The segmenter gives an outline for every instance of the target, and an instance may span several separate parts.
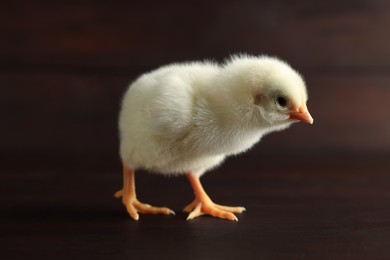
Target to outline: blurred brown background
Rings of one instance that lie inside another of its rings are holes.
[[[10,244],[5,254],[24,256],[37,251],[38,245],[50,242],[53,249],[40,249],[43,256],[50,257],[57,249],[66,250],[73,248],[72,257],[101,253],[102,248],[113,248],[103,253],[115,258],[127,257],[129,253],[114,249],[115,245],[95,244],[96,230],[111,232],[111,240],[123,242],[112,229],[126,233],[126,243],[133,240],[148,244],[160,243],[147,237],[142,229],[128,219],[120,203],[112,199],[112,194],[121,184],[121,172],[118,151],[117,118],[121,96],[131,81],[142,73],[171,62],[205,59],[221,61],[233,53],[265,54],[274,55],[286,60],[305,76],[310,96],[308,105],[316,123],[312,126],[298,124],[284,132],[271,134],[252,150],[244,155],[231,159],[223,166],[205,177],[206,189],[226,204],[243,203],[250,210],[242,217],[241,227],[258,226],[257,232],[248,234],[235,227],[247,249],[257,248],[246,243],[244,238],[270,242],[256,253],[268,256],[312,256],[320,252],[343,258],[347,256],[390,257],[390,193],[388,189],[390,182],[390,102],[390,2],[385,0],[295,1],[95,1],[21,1],[17,0],[0,3],[0,189],[4,223],[13,220],[3,235]],[[153,203],[172,204],[176,212],[191,200],[191,191],[183,178],[169,180],[144,174],[139,176],[140,194]],[[167,222],[173,228],[177,224],[184,237],[200,238],[207,244],[209,224],[230,225],[205,218],[198,222],[200,233],[186,235],[188,225],[183,216]],[[159,238],[167,224],[162,217],[145,217],[146,228],[156,231],[152,236]],[[64,223],[78,225],[81,248],[74,244],[74,231],[63,229]],[[358,227],[374,227],[364,235]],[[41,232],[27,227],[36,225],[38,218]],[[198,241],[198,249],[203,252],[208,247]],[[223,237],[214,238],[221,245],[226,243]],[[281,217],[293,214],[296,222]],[[230,251],[229,255],[242,255],[243,251]],[[95,226],[88,226],[85,221],[92,218]],[[291,227],[290,232],[280,233],[286,226]],[[209,252],[214,259],[224,256]],[[100,216],[105,216],[105,221],[102,229]],[[320,216],[310,215],[322,209]],[[221,232],[227,227],[221,226],[215,233]],[[289,249],[284,246],[290,243],[295,244]],[[272,237],[258,237],[265,233]],[[319,239],[310,240],[311,235]]]

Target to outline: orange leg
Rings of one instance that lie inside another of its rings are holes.
[[[136,198],[135,184],[134,177],[134,171],[123,165],[123,189],[116,192],[114,195],[117,199],[122,197],[122,201],[126,208],[129,214],[134,220],[138,220],[139,218],[138,212],[144,214],[166,214],[164,215],[176,214],[171,210],[164,207],[154,207],[148,204],[142,203]]]
[[[238,221],[237,217],[232,213],[242,213],[246,209],[243,207],[234,207],[218,205],[213,202],[204,190],[200,182],[199,177],[193,176],[190,172],[187,177],[194,191],[195,195],[195,200],[183,209],[185,212],[190,213],[187,219],[188,220],[198,217],[202,215],[207,214],[218,218],[227,219],[233,221]]]

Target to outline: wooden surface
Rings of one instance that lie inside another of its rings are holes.
[[[1,4],[0,17],[0,259],[274,259],[390,259],[390,32],[390,3],[384,0],[298,1],[178,1],[137,3],[130,1],[28,1],[16,0]],[[205,175],[202,180],[211,197],[218,203],[245,206],[247,210],[236,223],[204,217],[188,222],[180,211],[192,198],[192,190],[184,177],[170,178],[139,172],[136,177],[140,199],[152,204],[168,206],[177,212],[176,216],[142,216],[139,222],[131,221],[122,205],[111,196],[121,185],[121,172],[118,152],[117,117],[121,96],[130,82],[141,73],[170,62],[208,58],[219,61],[235,52],[275,55],[287,60],[304,75],[309,89],[309,108],[316,121],[313,126],[298,124],[283,132],[270,135],[248,153],[230,159],[221,167]]]
[[[179,211],[192,200],[191,188],[184,177],[168,178],[140,173],[137,177],[139,197],[146,202],[168,206],[177,212],[177,216],[141,216],[139,223],[131,220],[119,201],[113,199],[112,194],[120,185],[119,171],[61,167],[9,171],[2,175],[1,191],[2,259],[170,259],[176,257],[190,259],[387,259],[390,254],[390,218],[389,163],[383,164],[384,160],[374,160],[369,163],[356,163],[345,158],[342,163],[326,160],[309,165],[291,161],[282,166],[278,163],[269,161],[267,166],[262,163],[255,169],[246,165],[244,158],[231,160],[214,173],[210,173],[203,178],[205,187],[216,202],[228,204],[245,206],[248,211],[238,216],[240,220],[236,223],[211,218],[206,216],[187,222],[185,214]]]

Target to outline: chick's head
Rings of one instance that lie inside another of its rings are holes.
[[[238,99],[241,95],[242,98],[246,97],[246,103],[248,110],[252,112],[257,122],[263,126],[273,126],[282,128],[289,125],[294,122],[300,121],[312,124],[313,120],[309,113],[306,105],[308,98],[306,87],[304,81],[301,76],[286,63],[275,58],[265,56],[257,57],[240,56],[238,57],[233,57],[229,66],[231,71],[232,78],[231,82],[240,90],[234,94]]]

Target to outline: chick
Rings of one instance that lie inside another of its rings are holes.
[[[124,96],[119,118],[120,144],[120,154],[123,165],[123,188],[114,194],[121,199],[132,219],[139,220],[139,214],[175,214],[171,209],[156,207],[140,202],[136,197],[134,177],[135,170],[141,169],[166,175],[186,175],[194,191],[195,200],[183,209],[189,213],[187,220],[206,214],[219,218],[237,221],[236,213],[242,213],[246,208],[225,206],[214,203],[203,189],[199,179],[205,172],[221,164],[227,156],[242,153],[250,148],[268,133],[285,129],[293,123],[300,121],[312,124],[313,120],[307,109],[306,104],[308,98],[305,84],[301,76],[286,63],[273,57],[261,56],[235,55],[221,64],[210,62],[196,62],[167,65],[139,77],[129,88]]]

